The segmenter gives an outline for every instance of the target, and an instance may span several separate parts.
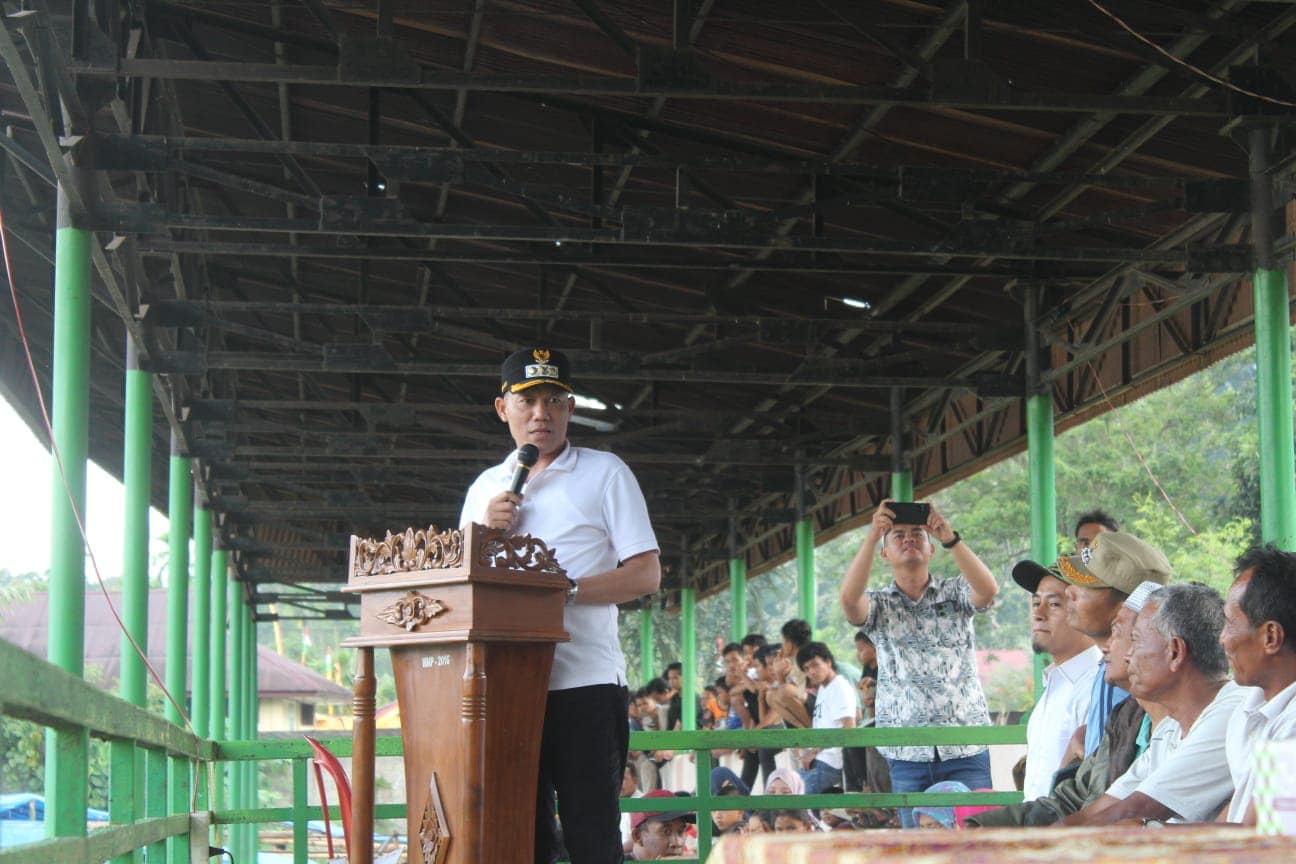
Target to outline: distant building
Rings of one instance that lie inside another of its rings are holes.
[[[316,728],[316,718],[322,706],[351,702],[351,692],[299,663],[279,655],[265,646],[257,645],[259,707],[258,730],[265,732],[286,732]],[[120,672],[121,630],[102,592],[96,589],[87,592],[85,603],[85,659],[87,680],[105,689],[116,691]],[[48,633],[48,594],[40,593],[23,602],[0,610],[0,638],[42,658],[46,657]],[[167,601],[165,589],[150,591],[147,657],[159,676],[165,680],[165,656]],[[111,602],[120,615],[121,592],[110,592]],[[186,663],[192,669],[192,644]],[[189,634],[193,633],[191,604]]]

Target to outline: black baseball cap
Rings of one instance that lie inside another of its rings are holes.
[[[565,354],[558,350],[541,347],[521,349],[506,358],[501,367],[501,393],[515,393],[540,384],[551,384],[574,393],[571,383],[570,364]]]
[[[1018,585],[1032,594],[1037,593],[1039,584],[1045,576],[1051,576],[1065,582],[1058,567],[1054,565],[1046,567],[1030,560],[1023,560],[1014,565],[1012,572],[1012,578]]]

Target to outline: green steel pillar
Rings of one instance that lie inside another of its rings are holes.
[[[681,701],[682,727],[684,731],[695,731],[697,727],[696,704],[697,645],[696,632],[696,589],[689,587],[681,589],[681,657],[682,686]]]
[[[79,677],[84,675],[85,571],[85,546],[76,514],[84,515],[88,442],[91,297],[90,231],[72,226],[70,205],[62,185],[58,189],[54,302],[52,422],[52,514],[47,657],[51,663]],[[48,729],[45,737],[46,836],[83,836],[86,831],[88,736],[83,730]]]
[[[190,471],[191,460],[180,454],[178,440],[173,429],[169,476],[169,565],[167,591],[168,607],[166,646],[165,680],[171,699],[167,700],[165,713],[168,720],[183,727],[185,721],[184,707],[187,694],[188,636],[189,547],[193,500],[193,489]],[[189,813],[190,809],[190,764],[187,759],[175,757],[169,760],[168,780],[169,814]],[[170,864],[181,864],[188,854],[188,837],[183,835],[167,839],[167,857]]]
[[[815,551],[813,523],[808,514],[805,477],[803,468],[798,465],[795,470],[795,496],[797,517],[794,530],[797,568],[797,600],[798,616],[809,624],[812,634],[817,634],[817,600],[815,576]]]
[[[209,737],[215,740],[224,740],[226,735],[226,637],[228,606],[228,587],[227,583],[228,551],[222,548],[214,548],[211,557],[211,590],[212,604],[209,648],[211,659],[208,706],[210,714]],[[225,804],[225,767],[218,763],[213,768],[214,780],[211,805],[212,809],[222,809]]]
[[[913,502],[913,477],[904,435],[903,388],[892,388],[890,392],[892,435],[892,467],[890,497],[897,502]]]
[[[166,685],[175,703],[168,700],[166,707],[166,716],[171,722],[182,725],[185,719],[177,706],[183,707],[186,699],[188,626],[189,554],[193,490],[190,472],[190,460],[179,453],[179,442],[173,431],[169,479],[169,562],[167,591],[168,607],[165,677]]]
[[[245,672],[244,656],[245,652],[243,601],[241,585],[237,580],[229,580],[230,655],[229,670],[229,739],[236,740],[243,738],[243,706],[246,690],[243,683]],[[232,810],[244,806],[244,774],[242,761],[228,764],[230,779],[230,790],[229,803]],[[234,849],[240,853],[245,826],[235,825],[230,828],[231,843]]]
[[[127,336],[126,347],[123,475],[124,495],[123,513],[124,543],[121,613],[126,630],[141,652],[147,653],[148,583],[148,557],[152,422],[152,395],[149,374],[139,369],[137,350],[132,339]],[[145,754],[128,741],[114,741],[110,746],[111,771],[110,818],[114,824],[128,824],[143,816],[147,793],[145,783]],[[143,661],[128,637],[123,633],[120,648],[120,696],[136,706],[146,706],[146,673]],[[139,850],[113,859],[119,864],[143,860]]]
[[[640,663],[640,686],[644,685],[654,677],[655,660],[654,655],[654,627],[652,603],[650,599],[645,599],[639,611]]]
[[[729,519],[729,576],[731,619],[731,641],[740,642],[747,634],[746,584],[747,570],[745,558],[739,555],[737,525],[736,519],[732,514]],[[735,511],[736,503],[731,500],[729,506],[730,511]]]
[[[1027,377],[1026,416],[1028,447],[1028,474],[1032,560],[1047,565],[1056,560],[1058,554],[1054,452],[1054,410],[1051,387],[1042,380],[1042,349],[1038,331],[1040,288],[1028,285],[1025,292],[1026,373]],[[1045,655],[1034,654],[1034,679],[1036,696],[1041,693]]]
[[[246,608],[247,621],[245,635],[247,643],[247,653],[248,673],[247,677],[248,697],[245,702],[246,720],[246,739],[251,740],[259,738],[258,729],[259,705],[257,639],[256,625],[253,607],[249,604]],[[259,762],[250,759],[246,764],[248,779],[246,789],[247,807],[259,807]],[[255,861],[257,857],[259,826],[255,823],[249,825],[248,852],[243,860]]]
[[[200,737],[209,737],[209,715],[210,655],[206,649],[210,642],[211,620],[211,578],[212,520],[210,511],[200,506],[195,498],[193,534],[194,538],[193,567],[194,629],[192,643],[194,647],[192,669],[192,720],[196,734]]]
[[[1056,497],[1054,455],[1054,413],[1051,393],[1032,395],[1027,400],[1027,415],[1029,490],[1032,559],[1043,564],[1051,564],[1057,557]]]
[[[1271,128],[1257,127],[1249,131],[1252,215],[1252,232],[1257,268],[1253,280],[1255,340],[1257,348],[1257,415],[1259,439],[1262,541],[1274,543],[1284,550],[1296,550],[1296,468],[1294,464],[1292,376],[1289,291],[1285,270],[1275,260],[1273,245],[1274,232],[1273,215],[1274,206],[1269,156]]]

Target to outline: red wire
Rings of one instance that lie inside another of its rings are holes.
[[[23,318],[11,263],[2,207],[0,207],[0,253],[3,257],[6,278],[8,282],[18,330],[33,388],[36,395],[44,426],[64,490],[71,508],[93,571],[112,616],[151,676],[191,733],[196,734],[185,711],[167,688],[164,682],[124,623],[113,603],[102,576],[84,526],[83,518],[70,485],[59,449],[55,441],[50,418],[42,392]]]

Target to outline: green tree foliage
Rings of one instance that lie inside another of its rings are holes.
[[[1165,551],[1180,581],[1202,581],[1222,591],[1230,583],[1232,560],[1257,539],[1258,503],[1254,349],[1248,349],[1173,385],[1058,435],[1055,445],[1058,549],[1065,554],[1074,550],[1072,531],[1076,515],[1100,507],[1116,518],[1124,528]],[[1002,590],[993,609],[976,620],[978,646],[997,650],[1029,650],[1029,598],[1010,578],[1013,564],[1031,554],[1027,459],[1022,453],[939,492],[930,498],[995,574]],[[822,544],[816,551],[818,635],[841,658],[853,660],[853,628],[846,622],[836,595],[840,579],[863,537],[861,528]],[[748,629],[775,638],[782,623],[796,614],[795,563],[790,561],[748,579]],[[729,597],[723,591],[698,603],[699,678],[710,680],[718,674],[717,647],[729,638]],[[999,669],[993,687],[997,709],[1025,708],[1029,697],[1029,673]],[[679,657],[678,616],[658,610],[654,612],[656,669]],[[638,612],[623,615],[622,645],[628,655],[631,682],[638,682]],[[950,556],[938,550],[932,569],[939,576],[955,575]],[[890,582],[886,566],[875,567],[873,586]]]

